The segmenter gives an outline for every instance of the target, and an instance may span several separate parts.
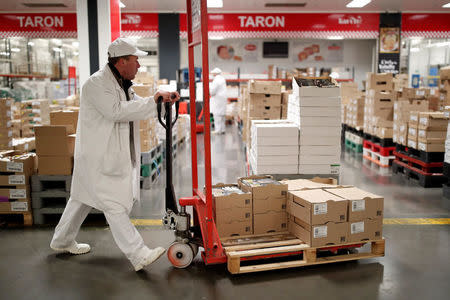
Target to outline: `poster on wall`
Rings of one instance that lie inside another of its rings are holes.
[[[380,28],[380,38],[379,36],[380,44],[380,53],[399,53],[400,51],[400,28]]]
[[[231,62],[245,62],[243,63],[258,62],[258,51],[260,51],[260,43],[253,41],[222,41],[210,41],[210,47],[211,51],[210,55],[211,61],[216,62],[222,63]]]
[[[318,40],[316,41],[307,42],[303,41],[296,41],[292,43],[292,57],[294,62],[310,63],[311,62],[329,62],[336,63],[343,62],[343,41],[322,41]]]

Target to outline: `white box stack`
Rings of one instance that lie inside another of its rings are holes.
[[[444,162],[448,164],[450,164],[450,121],[449,119],[447,130],[447,132],[445,144],[445,151]],[[444,115],[449,118],[450,118],[450,106],[446,106],[444,110]]]
[[[291,99],[290,105],[288,113],[292,121],[298,124],[300,130],[299,135],[299,174],[339,174],[340,165],[341,137],[341,112],[340,87],[299,87],[295,79],[293,81],[293,94],[296,99]]]
[[[285,120],[253,120],[251,127],[251,136],[250,163],[255,174],[297,174],[298,168],[298,126]]]

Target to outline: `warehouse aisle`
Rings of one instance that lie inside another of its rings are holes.
[[[139,299],[297,299],[301,298],[336,299],[447,299],[450,288],[448,284],[450,225],[385,225],[383,234],[386,239],[386,257],[380,258],[310,267],[233,276],[229,274],[224,265],[205,267],[198,255],[192,266],[184,270],[173,269],[165,256],[144,271],[137,274],[116,246],[107,227],[83,227],[77,240],[90,243],[93,248],[92,253],[80,256],[53,253],[48,246],[53,231],[52,227],[26,229],[0,230],[0,272],[2,276],[0,283],[1,298],[12,299],[120,299],[128,298]],[[442,189],[424,189],[407,182],[400,177],[379,175],[374,169],[362,163],[360,158],[343,152],[341,183],[352,184],[385,197],[385,218],[449,218],[449,201],[442,197]],[[227,135],[213,137],[214,182],[236,182],[236,178],[245,174],[245,157],[240,139],[234,126],[227,126]],[[163,210],[163,197],[164,176],[152,191],[142,191],[143,201],[133,209],[132,217],[142,219],[159,219]],[[179,153],[175,164],[174,185],[178,197],[190,194],[190,153],[187,145]],[[138,227],[149,247],[169,246],[173,239],[172,234],[158,226]]]

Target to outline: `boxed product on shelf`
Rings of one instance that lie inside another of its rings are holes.
[[[287,227],[286,202],[287,194],[287,185],[281,183],[275,180],[270,176],[252,176],[248,177],[243,177],[238,179],[239,188],[245,192],[252,192],[253,212],[253,228],[254,234],[261,234],[271,232],[286,231]]]
[[[392,73],[381,73],[377,74],[370,72],[369,71],[366,75],[366,90],[387,91],[392,91],[394,87],[393,84],[393,77]]]
[[[224,237],[238,235],[249,235],[253,234],[252,194],[249,192],[243,192],[237,185],[231,184],[217,184],[212,186],[213,202],[213,208],[215,221],[218,233],[220,237]]]

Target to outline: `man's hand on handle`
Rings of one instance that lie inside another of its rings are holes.
[[[170,102],[175,103],[173,102],[179,101],[180,97],[179,93],[175,91],[176,92],[158,91],[157,91],[154,96],[154,100],[157,104],[158,102],[158,100],[161,96],[163,102]]]

